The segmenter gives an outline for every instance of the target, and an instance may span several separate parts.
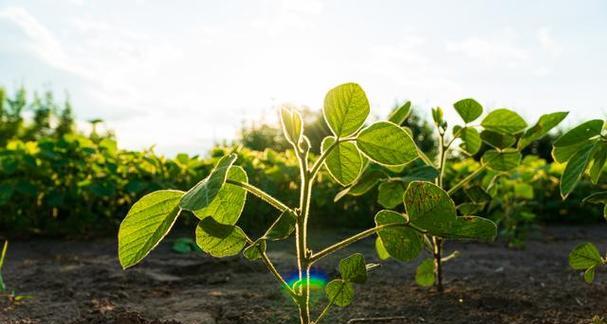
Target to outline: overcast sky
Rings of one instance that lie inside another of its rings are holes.
[[[396,102],[409,98],[425,115],[430,107],[440,105],[450,112],[452,102],[464,97],[474,97],[487,108],[510,107],[533,121],[542,113],[558,110],[571,110],[569,124],[591,117],[605,118],[607,106],[607,1],[380,1],[312,0],[172,1],[0,0],[0,84],[12,91],[21,85],[40,91],[52,90],[61,96],[68,91],[79,119],[103,118],[116,133],[121,147],[138,149],[156,144],[159,151],[169,154],[177,152],[202,153],[215,141],[234,137],[243,120],[274,118],[276,105],[288,102],[320,109],[326,90],[347,81],[359,82],[366,91],[375,114],[383,117]]]

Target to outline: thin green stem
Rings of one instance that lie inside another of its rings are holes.
[[[424,230],[417,227],[410,223],[391,223],[377,226],[373,228],[369,229],[347,238],[324,249],[318,252],[313,254],[310,258],[310,263],[312,264],[327,256],[340,250],[356,242],[366,238],[370,236],[383,229],[394,227],[409,227],[413,229],[422,233],[427,233]]]
[[[269,258],[266,252],[261,250],[261,248],[257,248],[261,254],[261,259],[268,269],[275,277],[281,284],[281,285],[285,287],[290,295],[296,300],[299,296],[289,285],[276,269],[274,265]]]
[[[318,317],[313,323],[316,324],[320,323],[320,322],[328,313],[328,312],[334,303],[334,302],[332,299],[324,308]]]
[[[277,209],[282,212],[291,211],[289,207],[283,203],[262,190],[250,184],[244,182],[236,181],[238,180],[227,179],[226,182],[227,183],[238,186],[246,190]]]
[[[451,196],[452,194],[456,192],[475,178],[487,169],[487,166],[488,165],[484,164],[479,167],[479,168],[469,175],[463,179],[458,183],[447,191],[447,193]]]
[[[436,167],[434,163],[420,148],[416,146],[416,149],[419,157],[425,164],[429,166]]]

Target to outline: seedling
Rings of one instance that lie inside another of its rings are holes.
[[[8,240],[4,241],[2,250],[0,254],[0,294],[4,295],[5,293],[10,302],[18,302],[27,299],[32,298],[31,296],[23,295],[17,295],[14,290],[9,293],[5,283],[2,276],[2,269],[4,264],[9,243]]]
[[[411,260],[420,254],[423,243],[423,234],[433,233],[448,237],[479,234],[476,219],[461,218],[463,222],[457,222],[453,203],[438,186],[427,182],[414,182],[408,190],[409,215],[389,210],[381,210],[375,217],[376,226],[345,239],[319,251],[312,251],[308,244],[308,225],[311,197],[318,173],[324,166],[337,183],[347,186],[357,181],[368,163],[392,167],[406,165],[418,158],[418,150],[409,133],[391,121],[379,121],[364,127],[370,110],[366,94],[358,84],[347,83],[330,90],[325,97],[323,115],[333,134],[322,141],[320,157],[314,159],[309,155],[310,142],[303,134],[304,126],[301,115],[293,109],[281,108],[280,115],[284,134],[296,154],[300,168],[299,187],[300,197],[298,206],[289,206],[250,183],[244,169],[234,165],[238,155],[230,154],[221,158],[208,176],[186,192],[174,190],[160,190],[147,195],[134,204],[121,224],[118,236],[120,264],[126,269],[139,263],[168,233],[179,215],[184,211],[192,212],[200,220],[195,232],[196,243],[206,253],[217,258],[235,256],[241,252],[249,260],[261,260],[298,307],[301,324],[318,323],[333,306],[346,307],[352,302],[355,292],[355,284],[364,284],[367,279],[367,272],[376,267],[366,263],[363,255],[357,253],[339,261],[340,277],[329,282],[324,289],[329,300],[315,320],[310,311],[311,268],[319,261],[357,241],[378,234],[382,249],[398,260]],[[278,217],[263,235],[252,239],[237,224],[248,194],[255,195],[278,210]],[[266,253],[271,242],[288,238],[293,232],[295,236],[296,267],[298,280],[290,286]],[[456,224],[452,228],[446,224]]]
[[[431,111],[438,138],[438,156],[433,160],[417,148],[419,158],[425,165],[406,169],[385,168],[369,165],[358,180],[336,196],[336,200],[347,194],[356,196],[361,195],[378,186],[378,202],[386,208],[399,208],[403,205],[412,223],[428,230],[423,236],[422,244],[432,257],[422,261],[416,271],[416,282],[422,286],[436,286],[439,292],[443,290],[443,263],[458,256],[457,251],[444,257],[444,242],[451,239],[493,241],[496,235],[496,226],[491,220],[473,215],[483,210],[492,197],[486,192],[492,190],[498,177],[508,177],[508,172],[520,165],[522,157],[521,151],[530,144],[544,136],[567,116],[567,112],[558,112],[542,116],[534,127],[528,128],[527,122],[518,114],[508,109],[497,109],[486,115],[480,124],[472,124],[483,114],[483,107],[473,99],[463,99],[453,105],[465,124],[453,126],[450,137],[448,124],[443,117],[443,110],[437,107]],[[464,177],[448,189],[444,179],[450,155],[470,156],[478,154],[482,147],[482,143],[486,143],[490,148],[482,155],[480,167]],[[381,234],[376,243],[377,253],[383,260],[392,257],[400,261],[408,261],[414,259],[417,254],[399,256],[386,249]],[[411,104],[408,102],[390,114],[390,120],[401,125],[411,112]],[[485,187],[470,186],[469,183],[487,171],[491,178]],[[456,205],[452,197],[461,189],[465,189],[468,200]],[[434,225],[415,220],[426,214],[432,214]],[[454,145],[458,139],[461,143],[458,147]],[[425,200],[434,203],[424,205]]]
[[[561,163],[567,163],[561,179],[561,198],[566,199],[575,189],[584,175],[587,174],[593,184],[597,185],[607,160],[607,137],[605,133],[605,121],[597,119],[585,122],[566,133],[555,141],[552,154],[555,160]],[[570,266],[574,269],[584,271],[584,280],[588,283],[593,283],[596,267],[607,265],[607,255],[602,257],[597,247],[591,243],[582,243],[572,250],[568,258]],[[607,192],[597,192],[584,199],[584,203],[605,204],[604,215],[607,220]]]

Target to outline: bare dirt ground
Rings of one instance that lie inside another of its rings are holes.
[[[116,257],[115,240],[75,241],[33,240],[11,242],[4,277],[8,287],[33,298],[15,304],[0,296],[0,323],[296,323],[295,309],[260,262],[249,262],[240,258],[216,260],[196,253],[185,255],[173,253],[168,242],[181,235],[171,237],[138,266],[128,271],[121,270]],[[489,244],[449,242],[446,250],[460,250],[460,258],[446,264],[445,272],[447,289],[443,294],[416,286],[413,279],[416,263],[401,264],[391,261],[370,274],[369,282],[364,286],[358,286],[355,302],[347,309],[333,309],[324,323],[345,323],[354,318],[398,315],[401,319],[377,323],[590,323],[594,316],[607,317],[607,271],[597,272],[595,285],[585,285],[577,272],[568,269],[566,258],[569,250],[581,241],[592,238],[604,250],[607,246],[607,226],[582,227],[553,227],[544,230],[539,237],[528,242],[526,250],[509,250],[501,243]],[[270,256],[282,273],[293,270],[294,258],[288,241],[269,245]],[[349,234],[323,232],[312,236],[313,248],[319,249]],[[368,262],[377,262],[371,239],[354,245],[339,256],[358,251],[364,252]],[[333,257],[320,264],[330,277],[336,275],[337,258]]]

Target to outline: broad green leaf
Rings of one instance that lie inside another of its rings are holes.
[[[385,173],[378,170],[374,170],[367,168],[362,174],[356,182],[349,187],[339,192],[334,199],[335,202],[339,200],[346,195],[356,196],[360,196],[366,193],[377,185],[381,179],[388,177]]]
[[[303,123],[301,115],[294,109],[286,107],[282,107],[280,110],[282,129],[287,141],[293,145],[298,145],[300,141],[301,137],[303,133]]]
[[[387,210],[382,210],[376,214],[375,219],[376,225],[397,224],[403,224],[403,226],[388,227],[378,231],[378,235],[383,246],[390,256],[399,261],[409,261],[414,259],[420,254],[422,247],[422,242],[417,232],[411,228],[404,226],[406,219],[401,215],[395,212]]]
[[[604,167],[607,162],[607,145],[603,142],[598,142],[596,148],[592,158],[592,166],[590,169],[589,173],[593,184],[597,184],[603,172]]]
[[[149,194],[143,197],[133,205],[120,225],[118,236],[118,251],[120,264],[125,269],[134,266],[149,254],[167,234],[173,225],[180,212],[179,201],[185,193],[181,191],[169,190],[161,190]]]
[[[592,267],[595,267],[602,264],[603,260],[598,250],[594,244],[590,243],[582,243],[573,249],[570,253],[568,259],[570,265],[573,269],[578,270],[585,270]]]
[[[460,204],[457,208],[461,215],[467,216],[474,215],[478,213],[484,209],[486,205],[486,203],[481,203],[467,202],[469,203],[464,203]]]
[[[482,106],[478,102],[471,98],[467,98],[469,99],[464,99],[459,101],[454,104],[455,109],[464,121],[465,123],[469,123],[477,119],[482,114],[483,110]]]
[[[484,130],[480,135],[481,139],[486,143],[496,148],[503,149],[510,147],[516,142],[516,138],[513,136],[508,134],[500,133],[488,130]]]
[[[550,114],[542,115],[534,126],[528,129],[521,138],[518,144],[519,151],[523,149],[533,142],[540,139],[546,135],[551,130],[558,125],[568,116],[568,112],[556,112]]]
[[[490,150],[486,151],[482,158],[482,163],[486,165],[490,169],[496,171],[503,171],[503,172],[511,170],[519,166],[522,158],[522,154],[514,149],[506,149],[502,151]]]
[[[584,273],[583,277],[585,282],[589,284],[591,284],[594,280],[596,267],[589,267]]]
[[[381,239],[382,238],[377,237],[375,241],[375,245],[376,251],[378,255],[378,258],[383,261],[387,260],[390,258],[390,254],[388,252],[385,248]]]
[[[404,197],[404,201],[408,216],[413,224],[432,233],[441,233],[447,231],[455,220],[456,216],[456,210],[454,202],[444,190],[432,183],[416,181],[411,183],[405,193]]]
[[[188,191],[182,198],[179,204],[180,208],[190,211],[194,211],[202,209],[210,205],[217,195],[225,183],[227,176],[229,170],[238,157],[234,153],[221,158],[216,166],[207,177],[201,181]]]
[[[367,281],[367,273],[365,260],[362,254],[357,253],[339,261],[339,271],[343,280],[354,283],[363,284]]]
[[[399,107],[393,110],[388,117],[388,121],[398,125],[402,125],[406,120],[409,116],[411,112],[411,103],[412,102],[408,101],[406,103]]]
[[[203,251],[215,257],[224,257],[233,256],[239,254],[245,246],[247,242],[246,236],[239,226],[221,224],[217,222],[211,217],[206,217],[200,221],[196,229],[196,243]]]
[[[376,122],[362,130],[358,135],[356,142],[359,149],[368,157],[372,160],[380,164],[387,165],[399,165],[406,164],[417,158],[417,150],[415,144],[410,136],[401,128],[395,124],[388,122]]]
[[[342,186],[346,186],[354,182],[361,174],[364,162],[362,156],[354,143],[350,142],[339,142],[328,154],[324,163],[331,176]],[[335,143],[335,137],[326,137],[322,142],[321,146],[323,152],[326,152],[329,147]]]
[[[214,218],[217,222],[228,225],[232,225],[236,224],[241,214],[245,204],[247,194],[246,190],[233,184],[225,183],[210,204],[203,208],[193,212],[197,218],[202,219],[209,216]],[[240,166],[232,166],[229,170],[227,177],[228,179],[246,183],[249,181],[246,172]]]
[[[398,179],[407,185],[411,182],[416,181],[434,181],[438,176],[438,170],[431,166],[425,165],[417,167],[408,170],[403,176]]]
[[[493,111],[486,116],[480,124],[486,129],[502,133],[511,134],[516,134],[521,132],[527,127],[527,123],[525,121],[521,116],[514,112],[510,110],[506,109],[498,109]]]
[[[434,271],[434,260],[429,258],[422,260],[420,265],[416,269],[415,280],[418,285],[422,287],[430,287],[434,284],[435,280]]]
[[[588,121],[576,127],[564,134],[555,141],[554,144],[555,147],[564,147],[574,145],[586,141],[591,138],[600,134],[603,128],[604,122],[603,120],[598,120],[594,120]]]
[[[469,240],[492,241],[494,240],[497,234],[497,227],[495,223],[488,219],[476,216],[462,216],[456,218],[456,221],[452,223],[452,225],[446,233],[437,233],[438,236],[448,239],[459,240]]]
[[[389,182],[384,182],[379,185],[378,198],[378,202],[384,207],[390,209],[394,208],[401,204],[402,204],[403,195],[405,191],[402,181],[387,181]]]
[[[564,170],[562,175],[560,184],[562,199],[566,199],[569,195],[575,188],[579,182],[588,166],[593,150],[594,146],[585,146],[584,148],[572,156]]]
[[[263,238],[274,241],[278,240],[282,240],[288,238],[292,234],[295,229],[296,219],[295,215],[289,211],[285,211],[275,221],[264,235]]]
[[[327,284],[325,288],[325,292],[327,295],[330,302],[340,307],[345,307],[351,304],[353,300],[354,296],[354,288],[352,284],[341,279],[335,279]]]
[[[474,202],[477,203],[483,203],[491,201],[491,196],[481,187],[477,185],[464,189],[464,191],[468,197],[469,198]]]
[[[267,246],[267,242],[263,239],[259,239],[252,244],[247,247],[243,250],[243,254],[247,260],[253,261],[257,260],[261,258],[263,253],[265,253]]]
[[[330,90],[325,97],[323,113],[326,121],[335,136],[340,137],[345,137],[351,135],[361,128],[369,114],[370,109],[368,100],[364,91],[358,84],[352,83],[345,83]]]
[[[482,145],[481,136],[478,131],[474,128],[470,127],[466,127],[461,130],[460,137],[463,142],[461,148],[469,154],[472,155],[476,154],[480,150]]]
[[[570,160],[573,155],[587,147],[590,147],[594,145],[599,142],[596,140],[587,140],[589,141],[584,141],[577,144],[566,146],[557,147],[553,147],[552,154],[554,160],[560,163],[565,163]]]

